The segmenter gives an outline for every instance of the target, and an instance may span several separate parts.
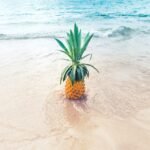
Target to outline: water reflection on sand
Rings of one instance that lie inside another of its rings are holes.
[[[89,107],[87,103],[87,99],[74,101],[67,100],[61,95],[57,95],[62,92],[56,92],[57,94],[52,96],[56,101],[52,103],[56,104],[49,103],[51,99],[47,98],[47,119],[49,119],[48,123],[49,127],[56,130],[51,130],[50,134],[55,131],[55,135],[60,142],[57,144],[56,149],[61,147],[61,149],[67,150],[71,149],[75,150],[79,149],[80,150],[97,150],[100,148],[107,150],[133,149],[135,148],[138,150],[148,150],[149,146],[150,132],[149,133],[150,128],[147,128],[150,122],[150,118],[146,115],[148,117],[146,122],[140,120],[141,118],[137,120],[140,115],[130,118],[119,118],[116,116],[110,118],[110,117],[105,116],[100,113],[96,111],[90,106]],[[52,128],[53,121],[56,121],[53,127]],[[55,109],[54,114],[52,113],[52,109]],[[142,119],[145,120],[144,116]],[[57,126],[59,128],[56,128],[56,124]]]

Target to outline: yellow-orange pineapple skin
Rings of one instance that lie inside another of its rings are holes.
[[[73,100],[79,99],[84,95],[85,91],[85,86],[84,81],[75,81],[75,82],[72,86],[72,83],[69,77],[68,77],[66,81],[65,90],[65,94],[67,99],[75,99]]]

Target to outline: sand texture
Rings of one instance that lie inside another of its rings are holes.
[[[85,99],[81,100],[73,101],[66,100],[64,96],[64,84],[59,85],[59,80],[60,72],[67,63],[56,59],[63,58],[54,51],[58,48],[55,42],[47,40],[31,41],[9,41],[9,45],[6,41],[0,43],[1,48],[0,53],[1,58],[0,61],[0,150],[149,150],[150,148],[150,62],[150,54],[147,47],[141,52],[141,46],[136,43],[136,47],[132,50],[134,41],[126,42],[126,48],[122,42],[116,44],[110,43],[105,43],[105,47],[96,40],[94,45],[90,45],[97,50],[93,53],[93,59],[91,62],[100,70],[99,74],[90,69],[91,74],[90,78],[86,80],[86,94]],[[144,45],[144,41],[141,40],[140,42]],[[133,52],[136,48],[136,53]],[[119,50],[125,48],[121,51]]]

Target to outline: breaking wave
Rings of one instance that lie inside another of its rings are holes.
[[[104,28],[98,29],[100,30],[95,29],[94,34],[94,38],[101,38],[105,37],[112,38],[122,38],[126,39],[127,38],[132,38],[130,37],[135,36],[141,34],[146,35],[150,34],[150,29],[146,29],[146,28],[142,30],[137,28],[133,28],[126,26],[120,26],[116,28],[110,28],[102,29]],[[10,34],[0,33],[0,40],[19,40],[36,39],[48,39],[56,37],[63,38],[64,38],[65,35],[61,32],[63,31],[59,31],[55,32],[48,32],[30,33],[14,34]]]
[[[42,38],[40,39],[44,38],[42,39],[54,38],[56,35],[56,33],[54,37],[54,34],[48,33],[32,33],[30,34],[0,34],[0,40],[18,40],[33,39],[39,39]],[[62,37],[60,36],[59,36],[60,38]]]
[[[109,32],[108,37],[129,37],[134,34],[138,32],[138,31],[129,27],[122,26],[114,30],[110,33]]]

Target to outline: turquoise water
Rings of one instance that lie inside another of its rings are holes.
[[[142,36],[146,36],[150,34],[150,0],[88,0],[26,0],[22,1],[18,0],[0,0],[0,40],[21,39],[51,38],[55,36],[64,36],[64,31],[65,31],[72,26],[75,21],[84,29],[95,33],[95,37],[118,38],[124,38],[126,39],[141,35]]]

